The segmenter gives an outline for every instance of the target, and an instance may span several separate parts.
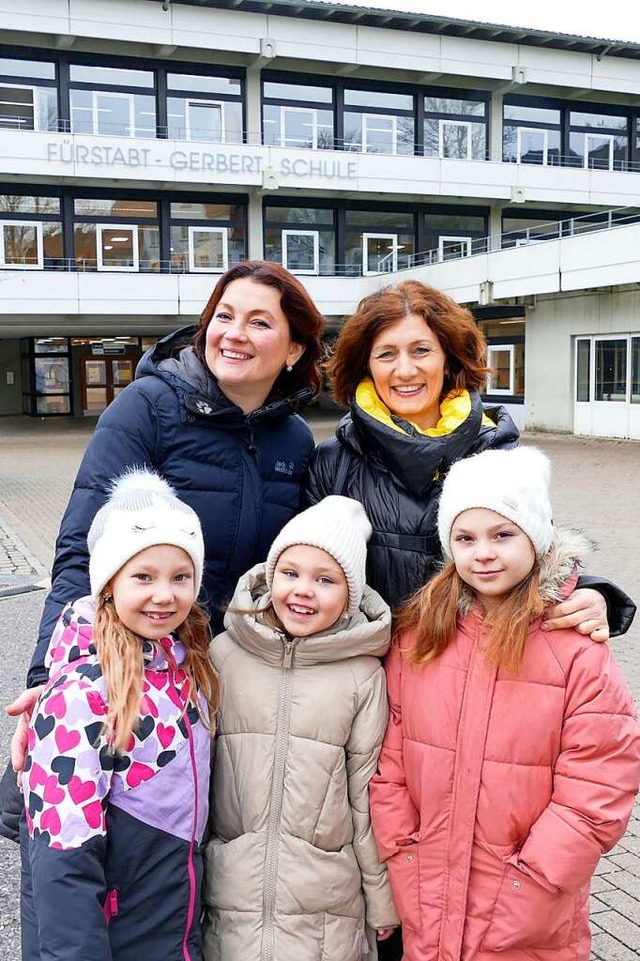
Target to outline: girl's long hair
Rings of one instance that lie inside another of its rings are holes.
[[[459,614],[466,601],[471,601],[471,593],[451,561],[430,581],[407,601],[398,612],[395,625],[397,631],[415,629],[415,640],[406,653],[408,660],[415,665],[425,665],[440,655],[455,636]],[[540,568],[537,559],[529,575],[508,593],[484,620],[486,631],[483,653],[486,660],[515,674],[519,669],[531,623],[542,614],[545,606],[540,594]]]
[[[139,722],[144,674],[143,650],[140,638],[122,624],[112,600],[106,600],[102,595],[97,599],[94,627],[94,643],[106,685],[108,712],[105,721],[111,748],[114,752],[125,750]],[[187,700],[194,704],[202,721],[213,734],[215,713],[219,703],[219,686],[217,677],[208,656],[209,636],[207,615],[198,604],[194,603],[186,619],[175,633],[185,648],[185,659],[179,667],[187,676]],[[202,712],[199,695],[204,696],[208,709],[207,716]]]

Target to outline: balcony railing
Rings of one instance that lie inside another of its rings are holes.
[[[380,258],[375,269],[368,265],[365,271],[361,263],[321,263],[317,273],[313,273],[306,267],[298,267],[300,275],[350,278],[390,274],[404,270],[433,265],[523,246],[591,234],[633,224],[640,223],[640,209],[624,207],[592,214],[535,224],[528,228],[503,233],[499,238],[492,237],[472,238],[469,245],[466,237],[461,237],[459,247],[445,252],[440,247],[403,255],[394,271],[392,253]],[[0,272],[23,269],[81,273],[121,273],[190,274],[194,276],[205,274],[222,274],[225,268],[213,266],[208,271],[200,265],[196,271],[192,270],[188,262],[156,259],[139,259],[137,270],[133,270],[131,262],[123,263],[121,267],[111,264],[107,270],[98,265],[97,259],[45,257],[40,263],[31,255],[13,257],[9,263],[0,264]],[[288,265],[291,272],[297,273],[295,266]]]
[[[72,135],[151,140],[171,140],[175,142],[238,146],[269,146],[278,148],[344,152],[369,155],[404,157],[421,157],[425,159],[490,162],[490,157],[483,151],[477,150],[458,155],[441,151],[438,146],[410,141],[399,142],[394,150],[383,145],[366,145],[352,138],[339,139],[329,135],[316,143],[286,136],[276,137],[257,131],[244,131],[240,133],[215,132],[209,129],[185,128],[156,124],[132,128],[129,124],[111,124],[100,120],[100,130],[74,129],[71,121],[42,119],[35,128],[22,117],[0,117],[0,131],[60,133]],[[499,162],[523,166],[583,169],[597,171],[640,173],[640,160],[570,153],[565,155],[556,153],[531,152],[520,157],[505,157]]]

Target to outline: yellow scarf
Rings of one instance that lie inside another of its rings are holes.
[[[437,424],[434,428],[423,429],[413,422],[408,420],[419,434],[432,437],[439,437],[449,434],[463,423],[469,415],[472,407],[470,393],[466,390],[452,392],[444,398],[440,407],[440,417]],[[392,429],[400,433],[407,434],[407,432],[393,420],[390,410],[382,401],[376,391],[373,382],[370,378],[364,378],[357,387],[355,400],[359,407],[368,414]],[[484,413],[482,420],[483,426],[495,427],[495,423]]]

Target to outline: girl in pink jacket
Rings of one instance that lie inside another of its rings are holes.
[[[391,716],[376,775],[370,785],[373,825],[381,857],[387,863],[394,899],[403,924],[404,961],[587,961],[591,952],[588,913],[589,883],[601,855],[612,848],[625,831],[640,778],[640,728],[631,697],[607,645],[596,645],[573,629],[543,632],[540,619],[545,607],[572,589],[584,550],[582,539],[554,529],[548,491],[549,463],[541,451],[521,449],[488,451],[455,463],[444,482],[439,511],[439,535],[447,562],[441,573],[411,599],[400,615],[398,637],[386,664]]]

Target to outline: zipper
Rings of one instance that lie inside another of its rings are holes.
[[[196,899],[196,878],[193,858],[199,811],[199,799],[197,769],[192,726],[187,713],[188,702],[186,698],[183,703],[184,711],[183,716],[188,735],[189,751],[194,791],[194,810],[188,857],[189,896],[187,918],[182,945],[182,954],[184,961],[191,961],[191,957],[188,947],[188,937],[194,922]],[[175,678],[177,664],[168,646],[162,645],[169,663],[170,683],[174,688],[181,701],[182,699]],[[196,697],[198,692],[193,692]]]
[[[263,919],[261,954],[261,961],[273,961],[274,947],[274,918],[278,856],[279,826],[283,801],[285,766],[288,736],[295,641],[288,638],[284,644],[282,667],[283,671],[279,692],[277,722],[275,737],[275,751],[270,806],[267,827],[267,835],[265,861],[265,880],[263,898]]]
[[[103,908],[105,920],[108,925],[113,917],[118,916],[118,890],[114,888],[107,891],[107,892]]]

